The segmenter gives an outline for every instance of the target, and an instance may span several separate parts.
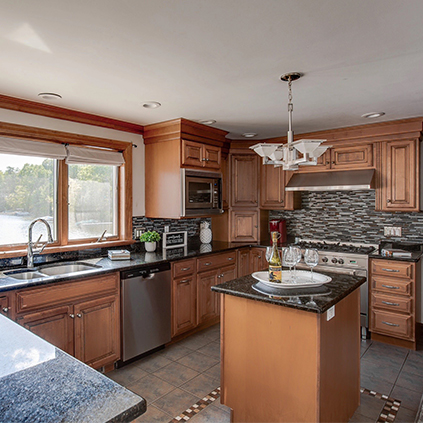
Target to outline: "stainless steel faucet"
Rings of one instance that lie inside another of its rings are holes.
[[[34,253],[41,254],[44,249],[48,243],[53,243],[53,239],[50,226],[47,221],[41,218],[38,218],[31,222],[28,229],[28,237],[27,260],[27,267],[31,269],[34,265]],[[37,222],[41,222],[46,226],[47,230],[48,240],[40,247],[42,248],[37,249],[38,244],[41,238],[41,235],[35,244],[32,241],[32,231],[33,227]]]

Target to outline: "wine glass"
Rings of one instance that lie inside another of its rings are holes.
[[[273,247],[270,246],[266,247],[265,257],[267,262],[269,262],[272,252],[272,248]]]
[[[301,262],[302,256],[302,252],[300,247],[296,246],[292,246],[292,248],[294,251],[295,256],[296,258],[296,262],[294,265],[294,278],[296,277],[297,265],[297,264]]]
[[[290,269],[290,282],[295,283],[295,281],[292,275],[292,268],[297,262],[297,254],[293,248],[292,246],[285,250],[284,257],[284,262]]]
[[[304,256],[304,260],[305,264],[311,268],[311,279],[313,282],[313,268],[318,265],[319,259],[318,251],[315,249],[306,249],[305,252]]]

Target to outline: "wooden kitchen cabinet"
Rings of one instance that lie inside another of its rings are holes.
[[[4,293],[0,294],[0,313],[13,319],[14,317],[14,310],[12,305],[13,297],[11,293]]]
[[[214,146],[195,142],[186,140],[182,140],[182,152],[181,165],[185,167],[198,167],[206,169],[215,170],[220,170],[221,164],[221,148]]]
[[[259,238],[259,210],[255,209],[251,210],[247,210],[232,209],[230,212],[230,218],[231,242],[258,242]]]
[[[266,260],[266,255],[265,257],[266,250],[265,248],[253,247],[250,252],[250,269],[251,273],[253,273],[259,271],[267,270],[268,268],[268,264]]]
[[[97,368],[112,364],[120,359],[120,316],[119,275],[115,273],[71,282],[66,282],[20,290],[15,293],[16,303],[16,321],[39,336],[91,366]]]
[[[262,164],[260,168],[260,208],[267,208],[271,210],[284,208],[285,204],[285,173],[282,167],[275,167],[272,165],[264,165]]]
[[[258,160],[259,156],[256,154],[231,154],[231,207],[235,208],[240,207],[258,207],[259,203],[258,190],[259,175]]]
[[[370,330],[372,334],[372,339],[414,349],[416,348],[416,313],[415,309],[416,295],[416,283],[420,283],[420,264],[390,260],[372,259],[370,267],[371,276],[370,277]]]
[[[248,247],[237,250],[237,273],[238,277],[242,277],[251,274],[250,269],[250,248]]]
[[[380,208],[377,210],[388,211],[420,211],[419,191],[420,187],[419,176],[419,168],[418,164],[419,158],[419,140],[399,140],[397,141],[383,142],[381,147],[382,159],[380,197]]]

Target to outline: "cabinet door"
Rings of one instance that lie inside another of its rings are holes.
[[[374,166],[373,144],[365,144],[361,145],[346,147],[335,147],[330,149],[331,168],[339,170],[350,170],[355,169],[370,168]]]
[[[219,295],[211,291],[211,287],[219,283],[221,278],[218,278],[220,270],[219,269],[211,271],[205,272],[197,274],[197,321],[199,325],[209,320],[219,316]]]
[[[195,276],[191,275],[173,280],[172,285],[172,337],[183,333],[196,327],[197,323],[196,318],[196,281]]]
[[[75,357],[94,368],[98,368],[116,361],[120,358],[120,325],[119,296],[109,296],[85,302],[78,303],[74,306],[75,318]]]
[[[419,211],[419,174],[417,165],[418,151],[418,145],[416,141],[411,140],[409,141],[396,141],[383,143],[382,148],[382,200],[381,209],[389,211]]]
[[[317,159],[317,163],[316,165],[308,166],[302,166],[300,165],[298,170],[296,172],[310,173],[313,172],[322,172],[328,169],[330,169],[330,149],[329,148],[323,155],[318,158]]]
[[[285,173],[281,167],[275,167],[271,165],[263,165],[262,163],[261,167],[260,190],[260,202],[261,208],[274,210],[275,209],[283,209],[285,204],[285,190],[284,175]]]
[[[203,145],[200,143],[193,142],[185,140],[182,140],[182,165],[199,167],[203,167]]]
[[[232,207],[254,207],[258,206],[258,158],[257,154],[251,155],[252,154],[244,155],[235,154],[231,156],[231,197]]]
[[[255,273],[254,272],[266,270],[268,268],[268,264],[266,260],[265,253],[265,249],[263,248],[252,248],[250,252],[250,269],[251,273]]]
[[[242,249],[238,250],[237,255],[237,257],[238,277],[242,277],[250,274],[250,252],[249,248],[245,248],[247,249]]]
[[[222,181],[222,205],[223,209],[228,209],[229,207],[230,195],[230,183],[229,162],[229,158],[224,158],[226,159],[222,159],[221,163]]]
[[[72,355],[74,354],[74,323],[75,317],[72,306],[62,306],[60,307],[56,307],[40,312],[27,313],[17,318],[17,322],[24,327],[62,350]]]
[[[208,169],[220,169],[221,167],[221,148],[219,147],[204,144],[203,147],[203,159],[204,167]]]
[[[236,242],[258,242],[258,210],[230,210],[231,241]]]
[[[11,307],[11,299],[9,294],[5,293],[0,296],[0,313],[9,317],[11,317],[12,312]]]

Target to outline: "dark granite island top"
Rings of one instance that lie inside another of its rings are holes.
[[[323,273],[331,277],[332,281],[319,287],[309,288],[298,288],[278,289],[268,288],[269,295],[258,292],[253,287],[258,281],[250,275],[235,279],[212,287],[212,290],[219,293],[231,295],[269,303],[311,312],[316,313],[323,313],[361,286],[366,280],[365,278],[331,273]]]
[[[131,421],[146,411],[146,401],[108,378],[72,357],[0,314],[0,422],[90,422],[124,422]]]

